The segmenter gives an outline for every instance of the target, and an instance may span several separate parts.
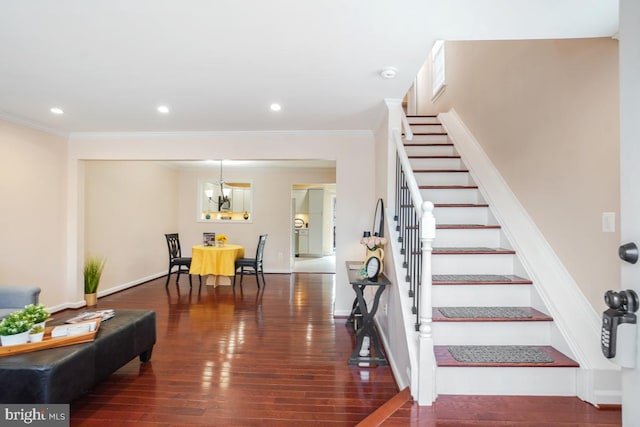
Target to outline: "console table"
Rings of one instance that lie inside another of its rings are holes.
[[[385,288],[390,282],[387,277],[382,274],[379,275],[377,281],[372,281],[358,276],[358,270],[350,267],[363,263],[356,261],[347,261],[347,269],[349,281],[353,288],[356,294],[356,299],[354,300],[352,312],[347,321],[353,328],[357,338],[355,348],[349,359],[349,365],[358,365],[361,363],[367,363],[379,365],[387,365],[388,362],[381,348],[377,332],[375,326],[374,319],[379,303],[380,297]],[[368,308],[364,297],[364,293],[367,287],[376,288],[372,306]],[[365,335],[368,336],[370,340],[369,356],[360,356]],[[371,350],[375,350],[375,355],[371,355]]]

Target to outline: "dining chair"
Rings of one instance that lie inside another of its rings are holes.
[[[189,277],[189,283],[192,288],[192,278],[189,273],[192,257],[182,257],[179,237],[179,233],[173,233],[169,234],[165,234],[169,255],[169,266],[165,288],[168,286],[173,267],[177,267],[177,273],[176,284],[179,284],[180,273],[187,273]]]
[[[259,240],[256,252],[256,258],[240,258],[235,261],[235,271],[233,283],[235,289],[236,277],[239,269],[241,278],[240,279],[240,285],[242,288],[242,283],[244,274],[255,275],[258,289],[260,289],[259,275],[262,276],[263,286],[266,286],[266,283],[263,268],[263,254],[266,241],[268,234],[259,235]]]

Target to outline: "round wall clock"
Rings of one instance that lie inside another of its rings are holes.
[[[367,261],[365,266],[366,274],[366,278],[372,281],[376,281],[380,271],[381,263],[380,259],[372,255]]]

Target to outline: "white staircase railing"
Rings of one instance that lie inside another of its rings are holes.
[[[411,385],[412,396],[417,397],[419,405],[431,405],[436,398],[435,383],[435,371],[436,367],[433,344],[432,329],[432,270],[431,265],[432,243],[435,237],[436,222],[433,213],[434,204],[423,200],[403,143],[401,127],[407,140],[411,140],[413,136],[406,116],[403,110],[399,108],[400,122],[396,128],[390,121],[392,145],[395,149],[396,156],[395,187],[395,213],[396,227],[401,245],[402,264],[404,271],[404,277],[398,272],[397,282],[407,282],[409,286],[409,297],[412,301],[412,312],[415,316],[415,327],[418,332],[417,347],[417,365],[411,369],[418,373]],[[412,339],[408,339],[409,346],[416,342]]]

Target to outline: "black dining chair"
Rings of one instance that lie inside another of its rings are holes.
[[[169,234],[165,234],[169,255],[169,266],[165,288],[168,286],[173,267],[177,267],[177,273],[176,284],[178,284],[181,272],[188,274],[190,287],[192,287],[192,278],[189,273],[192,257],[182,257],[181,252],[181,248],[178,233],[173,233]]]
[[[266,286],[263,268],[263,253],[267,237],[267,233],[259,236],[259,240],[256,252],[256,258],[240,258],[235,261],[235,273],[233,282],[233,286],[235,289],[236,278],[239,269],[241,278],[240,279],[240,284],[241,288],[244,274],[255,275],[258,289],[260,288],[259,276],[262,276],[263,286]]]

